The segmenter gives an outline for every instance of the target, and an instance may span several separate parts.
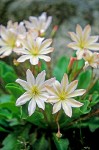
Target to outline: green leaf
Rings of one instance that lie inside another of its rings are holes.
[[[87,119],[76,124],[76,127],[80,128],[78,127],[84,127],[85,128],[89,127],[89,128],[91,132],[95,132],[96,129],[99,129],[99,117],[94,117],[96,116],[93,117],[89,119]]]
[[[3,81],[4,79],[5,84],[14,82],[17,78],[16,74],[12,73],[13,72],[10,72],[6,73],[3,77]]]
[[[80,88],[84,89],[88,88],[89,84],[90,85],[92,78],[92,70],[88,70],[86,71],[81,73],[78,78],[78,88]]]
[[[8,83],[5,88],[10,92],[12,93],[10,94],[14,95],[12,96],[16,98],[15,99],[19,98],[21,94],[22,95],[24,92],[24,90],[19,86],[15,83]]]
[[[13,113],[17,114],[18,117],[19,113],[19,109],[16,105],[15,107],[15,103],[11,102],[9,103],[4,103],[0,104],[0,108],[1,108],[5,109],[3,108],[10,110],[12,114]]]
[[[99,79],[98,79],[90,91],[90,93],[97,92],[99,92]]]
[[[47,126],[46,122],[44,122],[44,115],[40,112],[35,111],[32,116],[29,117],[29,115],[26,119],[27,121],[32,123],[33,124],[37,125],[43,128],[46,128]]]
[[[0,96],[0,104],[11,102],[13,100],[12,96],[7,94],[4,94]]]
[[[69,140],[67,139],[58,139],[54,133],[53,135],[53,139],[56,146],[57,150],[68,150],[69,144]]]
[[[13,113],[17,114],[18,113],[19,115],[19,108],[15,106],[15,98],[14,100],[12,95],[2,95],[0,98],[0,108],[9,110],[12,114]]]
[[[8,131],[2,127],[0,125],[0,132],[10,132]]]
[[[66,74],[67,72],[69,61],[70,59],[67,57],[62,57],[61,60],[60,58],[58,62],[54,68],[53,72],[53,76],[55,76],[57,80],[61,81],[62,78],[65,72]]]
[[[9,111],[9,110],[2,108],[4,109],[0,109],[0,119],[4,117],[6,119],[11,119],[12,117],[12,115]]]
[[[47,67],[47,63],[45,61],[41,60],[40,59],[41,67],[41,71],[44,70],[48,71],[47,70],[48,68]]]
[[[18,150],[18,144],[16,136],[13,134],[9,134],[4,140],[2,144],[3,144],[3,148],[2,146],[1,150]]]
[[[38,140],[37,140],[33,146],[33,150],[47,150],[48,148],[48,142],[45,138],[45,136],[43,136]]]
[[[91,106],[95,105],[95,104],[99,103],[99,96],[98,92],[94,92],[96,93],[93,93],[91,102]]]
[[[10,66],[4,62],[2,61],[0,61],[0,72],[1,78],[5,73],[10,72],[14,72],[14,69]]]
[[[90,131],[93,132],[97,129],[99,129],[99,117],[92,117],[94,118],[90,119],[89,123],[88,121]]]
[[[76,70],[76,71],[81,69],[84,65],[84,60],[83,59],[75,61],[72,68],[74,69],[72,70]]]
[[[5,63],[6,62],[0,61],[0,76],[4,81],[5,84],[12,82],[14,82],[16,80],[17,76],[13,68]]]
[[[84,104],[81,108],[80,106],[80,111],[82,114],[86,114],[90,112],[91,111],[91,107],[89,107],[90,101],[88,100],[84,100],[83,104]]]

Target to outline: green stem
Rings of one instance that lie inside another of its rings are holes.
[[[56,116],[56,117],[55,121],[57,125],[58,131],[56,135],[59,139],[62,135],[60,131],[59,119],[60,113],[59,111]]]

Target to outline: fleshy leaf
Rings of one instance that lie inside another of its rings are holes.
[[[68,150],[69,142],[69,140],[67,139],[58,139],[54,133],[53,135],[53,139],[56,146],[57,150]]]
[[[80,88],[84,89],[88,88],[89,84],[90,85],[92,78],[92,70],[88,70],[86,71],[81,73],[78,78],[78,88]]]

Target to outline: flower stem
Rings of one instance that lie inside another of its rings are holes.
[[[56,135],[59,139],[62,135],[60,131],[59,119],[60,113],[61,112],[58,112],[55,120],[57,125],[58,131]]]

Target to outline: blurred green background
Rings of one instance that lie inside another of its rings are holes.
[[[18,21],[27,20],[29,16],[38,16],[43,12],[45,11],[49,15],[53,16],[53,21],[49,29],[48,28],[49,32],[50,32],[53,26],[56,25],[59,27],[57,32],[53,43],[55,50],[53,54],[52,55],[52,62],[54,59],[54,63],[58,58],[58,56],[67,55],[65,56],[70,56],[73,51],[66,46],[70,41],[69,34],[68,36],[68,31],[75,31],[76,25],[77,23],[81,25],[83,27],[88,24],[90,24],[92,27],[92,34],[96,34],[95,35],[99,34],[99,0],[0,0],[0,24],[2,24],[6,25],[7,21],[9,20]]]

